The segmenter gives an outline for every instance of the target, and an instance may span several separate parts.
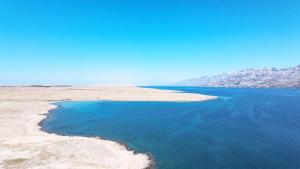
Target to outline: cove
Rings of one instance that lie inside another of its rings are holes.
[[[43,130],[63,135],[89,136],[97,136],[125,143],[131,148],[139,152],[146,152],[152,155],[156,164],[156,168],[163,169],[300,169],[300,92],[296,89],[239,89],[217,88],[183,87],[151,87],[153,88],[179,90],[183,92],[198,93],[219,96],[219,99],[202,102],[139,102],[97,101],[63,102],[57,103],[58,108],[52,111],[50,115],[43,123]]]

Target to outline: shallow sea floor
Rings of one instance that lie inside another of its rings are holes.
[[[214,88],[182,87],[154,87],[162,89],[173,89],[185,92],[198,93],[220,96],[218,99],[204,102],[124,102],[110,101],[64,102],[58,103],[59,108],[53,111],[49,117],[43,124],[43,128],[47,131],[65,135],[98,136],[126,143],[131,148],[140,152],[148,152],[153,155],[157,168],[162,169],[300,169],[300,95],[299,90],[293,89],[236,89]]]

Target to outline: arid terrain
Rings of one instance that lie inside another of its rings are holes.
[[[9,169],[77,169],[82,168],[86,169],[90,168],[109,169],[141,169],[149,167],[152,163],[148,155],[134,152],[128,149],[123,145],[112,141],[95,138],[61,136],[47,133],[41,130],[39,123],[45,118],[48,111],[55,108],[53,102],[70,100],[74,101],[93,100],[137,101],[202,101],[216,98],[212,96],[184,93],[173,91],[143,88],[129,86],[125,87],[0,87],[0,168]]]

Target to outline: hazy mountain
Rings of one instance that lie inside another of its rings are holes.
[[[257,88],[262,87],[262,88],[275,87],[283,87],[296,88],[300,88],[300,65],[288,68],[280,68],[282,69],[274,68],[252,69],[247,69],[234,72],[230,73],[221,74],[213,76],[206,76],[198,78],[191,79],[180,82],[176,85],[193,86],[197,86],[220,87],[253,87]]]

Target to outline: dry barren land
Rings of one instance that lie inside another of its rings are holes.
[[[94,138],[78,137],[62,136],[51,134],[41,131],[39,124],[46,116],[49,110],[55,108],[52,102],[68,100],[76,101],[91,100],[137,101],[202,101],[216,98],[212,96],[184,93],[172,91],[142,88],[130,86],[124,87],[0,87],[0,168],[7,169],[143,169],[151,166],[151,159],[145,154],[137,153],[136,155],[133,151],[127,150],[125,146],[112,141]]]

